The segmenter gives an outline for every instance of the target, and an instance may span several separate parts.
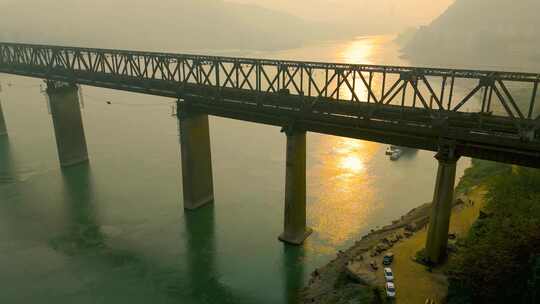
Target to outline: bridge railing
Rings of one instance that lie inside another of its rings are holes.
[[[486,116],[507,118],[520,130],[532,131],[540,128],[540,108],[537,104],[540,74],[470,70],[349,64],[291,61],[192,55],[132,51],[5,43],[0,43],[0,70],[37,70],[45,76],[60,72],[70,75],[105,75],[148,80],[159,80],[178,83],[179,88],[188,84],[214,88],[246,90],[263,94],[283,93],[350,103],[371,103],[375,105],[392,105],[404,108],[418,108],[437,113],[466,112]]]

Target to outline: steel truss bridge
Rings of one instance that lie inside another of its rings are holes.
[[[64,82],[177,98],[181,111],[190,111],[289,128],[299,128],[304,130],[434,151],[439,151],[442,146],[450,146],[460,155],[540,168],[540,107],[537,103],[540,74],[416,67],[384,66],[223,57],[134,51],[7,43],[0,43],[0,72]]]

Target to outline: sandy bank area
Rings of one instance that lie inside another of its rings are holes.
[[[394,253],[394,261],[391,266],[393,270],[397,292],[396,303],[424,303],[427,298],[435,300],[437,304],[447,295],[447,282],[443,273],[444,266],[429,272],[426,267],[417,263],[413,259],[417,252],[423,248],[425,244],[430,211],[430,204],[425,204],[414,209],[391,224],[368,234],[347,250],[338,252],[337,257],[329,263],[313,272],[308,285],[301,293],[302,303],[349,303],[373,292],[373,287],[383,288],[385,281],[382,270],[382,257],[389,252]],[[460,237],[466,234],[478,216],[483,204],[483,197],[486,191],[482,187],[472,188],[468,194],[457,197],[452,213],[450,228],[450,232]],[[374,262],[378,266],[377,271],[370,265]]]

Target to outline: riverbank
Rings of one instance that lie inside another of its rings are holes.
[[[448,286],[443,267],[436,269],[431,272],[427,271],[426,267],[414,261],[416,254],[424,248],[427,235],[427,227],[430,211],[430,204],[425,204],[412,210],[391,224],[368,234],[349,249],[338,252],[338,256],[326,265],[314,271],[308,285],[301,293],[302,303],[348,303],[352,300],[364,303],[371,303],[384,302],[384,277],[382,273],[382,256],[388,252],[392,252],[394,256],[393,268],[397,290],[396,303],[422,303],[429,298],[434,299],[437,303],[446,297]],[[485,188],[481,186],[471,187],[466,195],[462,194],[457,196],[452,212],[450,227],[450,232],[458,237],[464,237],[477,218],[484,203]],[[379,268],[375,271],[372,266],[373,262]]]
[[[394,262],[392,266],[395,278],[395,283],[398,290],[396,298],[396,303],[407,304],[425,303],[426,299],[431,299],[438,303],[442,303],[446,297],[448,292],[448,282],[445,273],[447,263],[440,267],[433,269],[430,273],[425,266],[418,263],[414,260],[417,253],[424,248],[427,236],[427,229],[423,229],[407,240],[396,245],[393,250],[394,254]],[[457,239],[465,237],[480,214],[480,210],[485,206],[485,202],[484,198],[486,191],[485,186],[482,185],[472,188],[466,196],[460,196],[457,201],[460,202],[453,207],[449,233],[455,235]],[[455,248],[455,241],[450,240],[450,247]],[[452,255],[450,255],[448,261],[452,259]]]

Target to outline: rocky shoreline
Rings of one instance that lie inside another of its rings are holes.
[[[301,291],[301,303],[342,303],[349,294],[369,287],[368,294],[374,286],[377,286],[380,280],[375,270],[370,271],[371,267],[370,263],[374,262],[381,268],[383,252],[390,250],[394,244],[405,238],[411,237],[415,233],[428,225],[431,204],[428,203],[413,209],[399,219],[377,230],[373,230],[368,234],[364,236],[351,247],[344,251],[339,251],[336,258],[324,266],[313,271],[307,287]]]
[[[427,228],[431,210],[431,203],[427,203],[413,209],[388,225],[376,230],[372,230],[348,249],[337,253],[337,257],[322,267],[316,269],[312,272],[307,286],[300,293],[300,303],[313,303],[317,304],[338,303],[350,303],[353,299],[358,299],[358,295],[362,294],[368,299],[372,299],[375,294],[380,292],[380,287],[384,285],[385,280],[380,270],[385,253],[389,253],[393,247]],[[458,206],[466,206],[470,200],[467,194],[461,193],[456,195],[453,206],[453,210],[459,210]],[[373,269],[372,264],[376,265],[378,269]]]

